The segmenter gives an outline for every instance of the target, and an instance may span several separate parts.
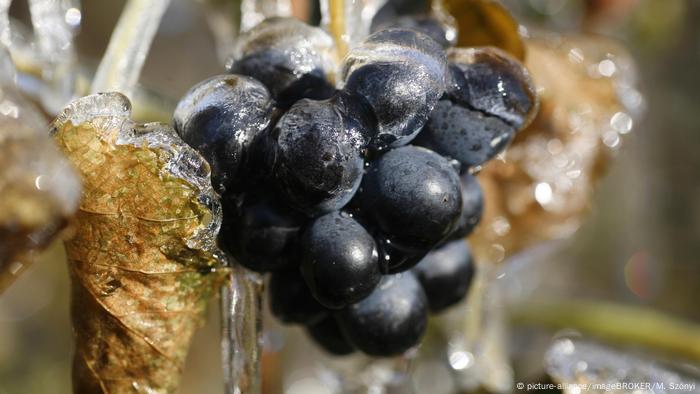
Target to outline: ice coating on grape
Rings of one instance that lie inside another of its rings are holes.
[[[404,145],[412,140],[424,124],[437,101],[444,94],[447,69],[446,57],[440,45],[428,36],[415,31],[403,29],[388,29],[374,33],[348,53],[341,72],[341,78],[344,84],[343,89],[350,94],[363,98],[373,110],[377,120],[378,133],[371,144],[376,148],[381,149]]]
[[[272,100],[266,88],[259,82],[249,77],[237,75],[219,75],[206,80],[194,86],[180,101],[174,113],[174,127],[183,140],[203,155],[212,168],[212,181],[217,191],[223,192],[235,182],[245,164],[252,142],[256,136],[268,127],[272,112]]]
[[[444,48],[449,48],[455,44],[456,34],[456,30],[454,26],[434,16],[422,14],[420,15],[409,15],[401,16],[395,19],[382,22],[378,21],[378,25],[373,27],[372,32],[390,28],[397,28],[414,30],[429,36]]]
[[[273,138],[275,142],[272,167],[278,189],[283,193],[289,204],[311,216],[339,209],[351,199],[360,184],[363,172],[362,150],[365,144],[363,136],[357,129],[349,128],[345,119],[332,100],[318,101],[305,99],[298,102],[285,114],[279,120],[273,132]]]
[[[464,168],[480,165],[497,155],[505,148],[517,131],[510,125],[496,117],[486,115],[481,112],[468,109],[458,104],[454,104],[449,100],[440,100],[434,109],[427,124],[416,140],[416,144],[427,147],[442,155],[458,160]]]
[[[534,85],[527,70],[519,61],[500,49],[489,47],[479,47],[477,48],[450,48],[447,53],[450,64],[450,82],[449,93],[452,99],[468,108],[499,118],[519,130],[527,126],[530,122],[537,110],[537,97]]]
[[[335,79],[336,66],[334,45],[331,37],[322,29],[308,25],[294,18],[273,17],[265,20],[239,37],[229,69],[230,72],[251,76],[265,84],[276,100],[284,106],[289,106],[302,97],[319,99],[328,98],[334,91],[332,84]]]

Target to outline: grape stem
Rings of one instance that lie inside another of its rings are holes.
[[[522,325],[536,325],[559,329],[570,328],[615,344],[638,345],[672,356],[683,358],[700,363],[700,325],[685,321],[648,308],[629,306],[614,303],[572,300],[545,301],[541,300],[532,300],[514,304],[510,311],[512,323]]]
[[[328,14],[329,19],[328,22],[328,28],[336,44],[336,52],[339,59],[343,58],[347,52],[348,48],[345,23],[345,7],[344,0],[327,0]]]

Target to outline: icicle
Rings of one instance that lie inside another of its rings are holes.
[[[250,394],[260,392],[260,358],[262,346],[262,302],[263,282],[262,275],[251,272],[240,266],[234,266],[230,275],[228,284],[222,288],[221,300],[222,336],[221,342],[224,372],[225,394]]]

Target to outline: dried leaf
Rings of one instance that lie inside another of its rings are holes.
[[[72,282],[72,314],[76,343],[73,377],[75,392],[173,392],[177,387],[192,335],[203,319],[207,302],[216,292],[223,279],[224,258],[214,242],[221,218],[218,200],[211,187],[208,167],[203,159],[179,139],[170,127],[159,124],[138,125],[130,120],[130,102],[118,92],[86,96],[68,106],[53,124],[52,132],[57,143],[78,169],[84,184],[75,237],[66,243]]]
[[[0,86],[0,196],[0,279],[0,294],[25,270],[32,260],[33,252],[43,249],[55,239],[77,209],[80,187],[78,178],[70,164],[60,153],[46,134],[45,124],[37,109],[10,88]]]
[[[619,147],[622,136],[631,131],[633,120],[641,102],[641,97],[634,87],[634,63],[624,49],[606,39],[581,36],[546,36],[527,40],[528,59],[525,63],[536,85],[540,99],[540,110],[532,124],[517,135],[502,160],[495,160],[487,164],[479,175],[486,199],[485,210],[481,223],[470,239],[477,254],[485,261],[498,262],[507,257],[539,242],[566,237],[578,228],[587,210],[594,186],[602,175],[612,153]]]

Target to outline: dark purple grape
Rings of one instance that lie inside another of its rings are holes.
[[[273,315],[283,323],[292,324],[296,324],[311,325],[320,321],[328,314],[327,310],[318,303],[309,291],[298,269],[292,269],[283,271],[273,272],[270,276],[268,287],[270,309]]]
[[[515,128],[496,117],[490,116],[478,111],[474,111],[448,100],[440,100],[431,114],[430,118],[424,129],[415,140],[415,144],[426,147],[442,155],[461,162],[463,171],[470,167],[481,165],[503,151],[515,134]]]
[[[352,218],[339,212],[332,212],[315,219],[305,232],[302,241],[302,272],[308,286],[315,298],[323,305],[329,308],[339,309],[363,299],[370,294],[380,280],[377,249],[373,238],[363,227]]]
[[[273,17],[265,20],[238,38],[233,60],[228,69],[234,73],[248,75],[257,79],[267,86],[280,106],[287,108],[301,98],[324,99],[329,98],[335,90],[329,81],[333,78],[336,68],[334,55],[333,40],[326,32],[317,27],[310,26],[294,18]]]
[[[342,71],[343,88],[347,93],[364,99],[372,109],[377,120],[377,134],[371,144],[375,149],[382,149],[404,145],[411,141],[424,125],[432,109],[445,90],[447,67],[444,51],[433,39],[419,32],[403,29],[389,29],[379,31],[371,35],[361,44],[353,48],[346,57]]]
[[[272,114],[272,100],[266,88],[259,82],[249,77],[238,75],[219,75],[206,80],[196,85],[183,96],[174,113],[174,127],[183,140],[198,151],[208,162],[212,168],[212,183],[216,190],[221,193],[232,187],[238,178],[245,178],[244,170],[252,141],[268,127]]]
[[[307,332],[314,342],[327,352],[333,355],[341,356],[348,355],[355,352],[354,346],[347,341],[341,331],[335,319],[331,316],[328,316],[316,323],[307,327]]]
[[[299,262],[299,240],[302,226],[306,225],[307,219],[303,216],[271,198],[252,195],[246,197],[244,202],[239,206],[237,198],[230,196],[224,197],[224,221],[220,235],[220,242],[222,246],[229,250],[239,263],[255,271],[264,272],[290,268]]]
[[[383,277],[381,282],[370,296],[358,303],[351,305],[336,313],[338,323],[347,340],[357,348],[368,355],[385,357],[398,355],[418,344],[425,331],[427,324],[427,303],[425,295],[416,278],[410,272]]]
[[[464,240],[457,240],[446,244],[428,254],[412,271],[418,279],[426,295],[431,313],[438,313],[463,300],[467,294],[474,275],[475,268],[469,247]]]
[[[529,123],[537,109],[537,97],[534,85],[526,69],[519,61],[500,49],[489,47],[480,48],[454,48],[448,50],[448,59],[450,63],[451,86],[447,91],[453,101],[467,108],[502,120],[517,130],[524,128]]]
[[[378,227],[391,241],[396,246],[411,249],[429,249],[446,237],[454,230],[461,211],[462,204],[459,177],[449,161],[436,153],[424,148],[412,146],[407,146],[392,150],[381,156],[369,166],[363,181],[361,196],[362,208],[374,221]]]
[[[362,133],[351,120],[347,119],[339,109],[334,100],[318,101],[304,99],[296,103],[279,120],[273,132],[273,138],[275,143],[272,167],[276,184],[288,203],[297,209],[311,216],[340,209],[351,199],[360,183],[363,173],[363,161],[364,137]]]
[[[460,178],[462,201],[462,209],[456,230],[452,233],[451,238],[455,239],[459,238],[463,238],[469,235],[479,223],[483,212],[483,195],[480,184],[475,177],[468,173],[463,173]]]

